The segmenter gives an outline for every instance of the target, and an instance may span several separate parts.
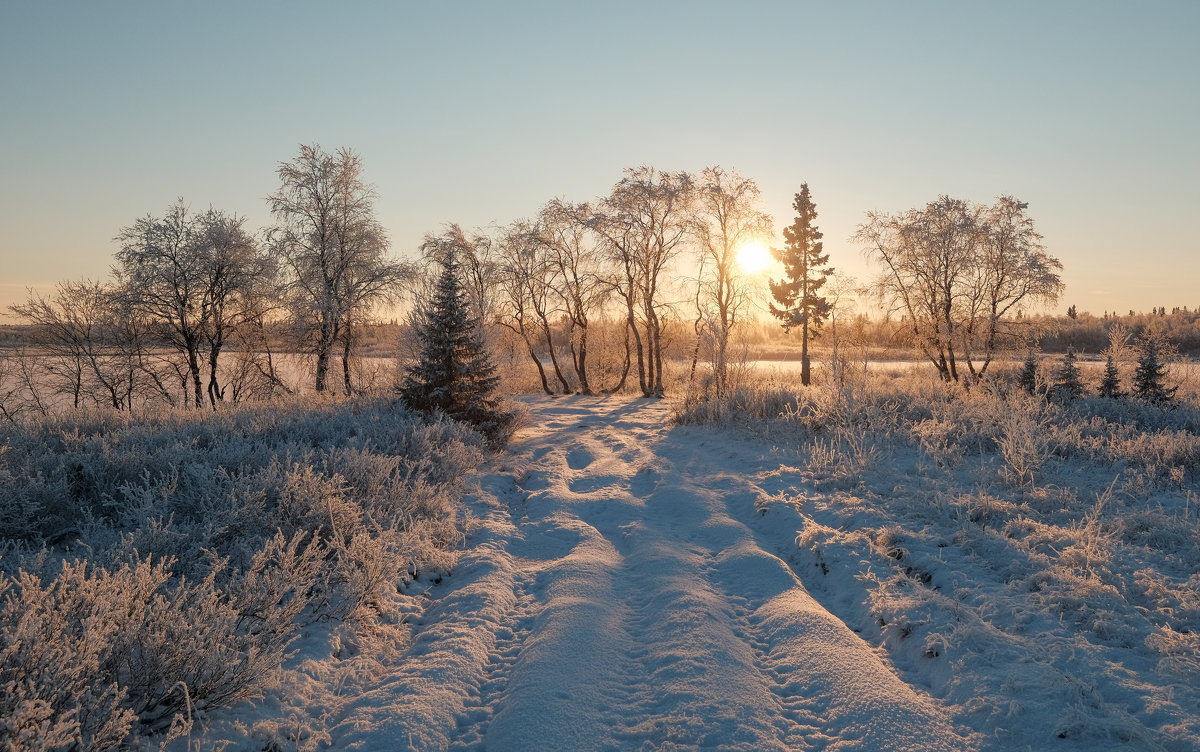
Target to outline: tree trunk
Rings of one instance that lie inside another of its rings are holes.
[[[586,395],[594,395],[587,376],[586,360],[587,356],[587,345],[588,331],[586,322],[582,324],[575,322],[579,332],[579,343],[577,349],[572,337],[572,353],[574,366],[580,385],[580,391]]]
[[[810,359],[808,347],[809,341],[809,329],[807,315],[802,322],[802,358],[801,381],[803,386],[809,386],[811,378]]]
[[[640,388],[644,396],[650,396],[648,387],[646,367],[642,339],[637,327],[632,305],[630,305],[628,310],[627,319],[627,331],[632,333],[636,349],[639,383]],[[622,379],[622,386],[625,380]]]
[[[547,345],[549,355],[555,375],[562,388],[564,394],[571,394],[572,391],[568,382],[565,378],[562,372],[556,356],[555,349],[552,339],[552,332],[547,320],[543,316],[541,320],[544,339]]]
[[[198,354],[195,346],[189,343],[187,352],[188,366],[193,385],[195,398],[194,403],[196,408],[203,408],[203,390],[201,378]]]
[[[627,320],[624,334],[625,354],[622,373],[617,385],[608,391],[608,393],[618,393],[624,389],[627,378],[631,368],[630,326]]]
[[[351,357],[351,345],[348,336],[344,342],[342,358],[342,364],[344,387],[346,396],[351,396],[353,392],[350,363]]]
[[[224,395],[224,388],[220,386],[218,379],[218,362],[221,345],[217,343],[213,343],[210,348],[209,357],[209,373],[208,386],[207,390],[211,407],[215,412],[218,401],[223,401]]]

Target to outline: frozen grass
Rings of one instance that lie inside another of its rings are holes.
[[[362,654],[375,663],[396,657],[403,640],[404,589],[413,578],[449,568],[462,525],[453,492],[457,479],[481,460],[480,437],[455,422],[426,423],[387,400],[237,408],[220,412],[82,413],[25,425],[0,425],[0,658],[0,748],[8,750],[65,749],[100,750],[184,737],[197,717],[264,694],[282,684],[293,690],[305,671],[286,660],[300,632],[325,634],[352,671],[365,671]],[[319,728],[264,718],[253,732],[266,747],[319,738]]]
[[[906,375],[846,375],[841,384],[789,389],[774,384],[745,386],[726,400],[684,400],[676,407],[679,422],[738,425],[775,445],[784,465],[763,477],[760,508],[775,505],[795,518],[801,575],[811,591],[857,631],[886,648],[900,674],[942,700],[958,722],[983,733],[991,749],[1089,749],[1100,748],[1190,750],[1200,748],[1200,530],[1195,490],[1200,484],[1200,402],[1192,395],[1170,410],[1135,402],[1087,398],[1057,405],[1000,384],[966,391],[947,388],[916,371]]]

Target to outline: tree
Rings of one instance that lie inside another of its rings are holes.
[[[1029,317],[1019,316],[1025,304],[1056,301],[1062,289],[1059,261],[1046,253],[1023,203],[1005,195],[990,207],[942,196],[920,209],[911,209],[899,215],[868,213],[868,221],[858,227],[854,240],[864,246],[866,255],[884,267],[875,288],[892,310],[900,313],[915,343],[947,382],[960,380],[960,360],[974,380],[982,379],[997,351],[1028,338]]]
[[[548,381],[545,368],[538,353],[535,342],[540,333],[550,356],[556,377],[564,392],[569,394],[570,388],[558,364],[549,320],[550,294],[551,289],[548,277],[551,273],[544,246],[537,238],[537,231],[525,220],[513,224],[504,234],[500,242],[499,280],[500,300],[498,322],[520,336],[537,369],[544,392],[549,395],[555,394]]]
[[[1036,392],[1038,377],[1038,362],[1033,349],[1030,348],[1017,378],[1017,384],[1029,394],[1032,395]]]
[[[503,410],[500,399],[495,393],[499,382],[482,337],[481,322],[460,279],[462,272],[453,252],[440,259],[441,270],[431,297],[417,306],[413,321],[417,337],[422,344],[418,360],[408,370],[398,390],[399,397],[410,408],[427,413],[441,412],[475,426],[495,445],[502,444],[514,419],[513,415]]]
[[[1120,387],[1120,381],[1119,372],[1113,358],[1112,354],[1107,354],[1103,377],[1098,390],[1099,396],[1111,399],[1118,399],[1123,398],[1124,394]]]
[[[1155,404],[1166,404],[1172,401],[1178,387],[1165,387],[1166,367],[1162,360],[1160,336],[1148,331],[1141,340],[1137,362],[1133,380],[1133,395],[1139,399]]]
[[[322,393],[327,387],[327,374],[334,347],[341,342],[344,387],[347,394],[352,391],[350,361],[356,342],[356,328],[367,319],[373,306],[397,299],[402,284],[414,275],[412,266],[389,258],[387,237],[374,215],[375,190],[362,180],[362,158],[352,150],[344,148],[328,155],[317,145],[302,145],[295,160],[279,164],[280,189],[267,200],[278,224],[268,234],[270,247],[283,271],[283,300],[300,340],[316,358],[315,390]]]
[[[662,312],[667,306],[663,299],[664,289],[663,274],[683,248],[689,236],[694,187],[692,177],[686,172],[662,172],[648,166],[625,169],[625,177],[618,182],[589,221],[589,226],[601,240],[601,247],[619,270],[611,288],[625,301],[627,326],[636,341],[639,382],[643,396],[664,396],[663,376],[664,352]]]
[[[1054,379],[1052,387],[1053,394],[1060,399],[1070,401],[1081,397],[1084,392],[1084,387],[1080,378],[1080,371],[1076,362],[1077,358],[1073,347],[1068,347],[1062,361],[1054,374]]]
[[[588,204],[569,204],[556,199],[546,204],[539,213],[536,226],[538,239],[547,250],[547,260],[551,270],[550,284],[561,303],[570,327],[568,337],[574,370],[582,393],[593,394],[588,368],[589,325],[593,312],[602,307],[611,289],[604,281],[598,252],[587,229],[587,220],[592,210]]]
[[[115,271],[125,303],[136,313],[146,316],[185,360],[195,407],[203,405],[205,392],[213,409],[223,397],[218,371],[220,353],[229,339],[262,303],[270,277],[269,265],[244,227],[244,218],[211,209],[194,215],[180,198],[160,217],[147,215],[121,231],[116,240],[121,243]],[[202,386],[200,360],[205,349],[208,363],[208,388]]]
[[[1067,310],[1067,316],[1073,320],[1077,320],[1078,316],[1077,310],[1075,305],[1070,305]]]
[[[700,324],[705,324],[713,342],[713,364],[715,393],[718,397],[725,396],[728,380],[728,352],[731,335],[749,298],[749,292],[738,267],[738,253],[747,243],[764,240],[774,233],[772,218],[760,209],[760,191],[755,181],[715,166],[702,171],[696,186],[695,225],[701,259],[697,305]]]
[[[797,212],[796,219],[790,227],[784,229],[784,249],[772,249],[773,256],[784,265],[785,279],[778,282],[772,280],[769,284],[772,296],[779,305],[770,304],[771,313],[781,321],[785,331],[797,326],[801,327],[802,343],[801,383],[806,386],[810,384],[809,338],[818,334],[821,325],[830,312],[829,302],[818,293],[832,270],[824,268],[830,256],[823,253],[822,233],[815,227],[816,211],[807,183],[803,183],[800,192],[794,195],[793,207]]]
[[[160,377],[151,353],[151,323],[133,304],[123,290],[107,284],[85,280],[59,283],[53,295],[45,298],[31,293],[24,304],[10,306],[10,310],[31,325],[31,338],[47,356],[38,360],[45,383],[41,385],[37,374],[26,370],[25,375],[29,392],[42,413],[47,412],[38,395],[45,384],[52,393],[69,396],[71,406],[78,409],[88,404],[103,404],[117,410],[132,409],[136,395],[146,399],[157,396],[173,404],[173,399]]]
[[[200,354],[208,312],[204,295],[207,275],[204,264],[201,233],[195,218],[181,197],[160,217],[147,215],[120,231],[116,239],[121,245],[116,255],[118,266],[113,270],[130,305],[146,314],[160,328],[165,340],[185,358],[196,408],[204,404],[200,368]]]
[[[225,347],[236,337],[243,335],[243,331],[259,322],[270,308],[275,289],[276,270],[271,258],[260,252],[254,239],[244,228],[245,219],[236,215],[226,215],[211,209],[198,218],[203,306],[206,314],[202,320],[201,334],[207,347],[208,371],[207,393],[212,407],[225,399],[226,389],[220,382],[219,358]]]

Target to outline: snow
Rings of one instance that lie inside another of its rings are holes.
[[[327,730],[335,749],[444,750],[965,750],[978,746],[928,694],[903,682],[884,657],[814,600],[779,553],[794,546],[795,527],[768,529],[754,502],[763,494],[755,482],[762,467],[773,468],[765,448],[704,429],[673,428],[666,403],[622,398],[530,399],[529,425],[481,477],[467,502],[478,519],[454,572],[431,588],[406,652],[387,673],[343,705]]]

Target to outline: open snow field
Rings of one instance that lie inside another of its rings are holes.
[[[729,435],[702,428],[673,427],[667,403],[623,398],[530,399],[530,421],[467,499],[479,519],[454,572],[428,591],[428,608],[417,620],[411,644],[394,672],[346,704],[327,741],[339,749],[436,750],[885,750],[960,750],[976,746],[955,730],[935,700],[901,681],[883,657],[809,596],[784,556],[795,551],[793,520],[765,517],[755,507],[763,492],[754,481],[770,462],[763,447],[731,440]]]

